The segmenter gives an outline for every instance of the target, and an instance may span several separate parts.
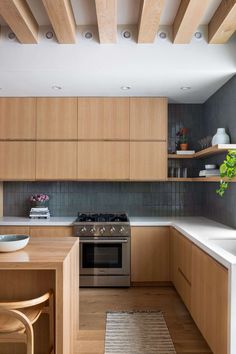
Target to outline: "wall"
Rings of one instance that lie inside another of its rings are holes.
[[[236,143],[236,100],[235,96],[236,92],[236,76],[229,81],[219,90],[203,105],[206,134],[214,135],[218,127],[225,127],[230,134],[232,143]],[[223,198],[219,197],[215,192],[218,186],[218,183],[205,183],[203,190],[203,212],[205,216],[233,227],[236,228],[236,183],[232,183],[229,189],[225,194]],[[224,155],[220,155],[206,161],[210,162],[216,162],[221,163],[224,159]]]

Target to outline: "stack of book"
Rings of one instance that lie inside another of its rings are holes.
[[[50,217],[50,213],[48,207],[44,207],[40,208],[31,208],[29,217],[35,219],[49,219]]]
[[[195,150],[177,150],[176,153],[178,155],[191,155],[195,153]]]

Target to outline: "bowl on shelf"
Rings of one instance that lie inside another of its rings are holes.
[[[10,235],[0,235],[0,252],[11,252],[19,250],[23,248],[28,244],[30,236],[24,235],[8,234]]]

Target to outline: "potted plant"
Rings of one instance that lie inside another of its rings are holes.
[[[176,135],[177,135],[179,139],[177,143],[177,148],[180,148],[180,150],[187,150],[188,148],[188,129],[186,128],[182,128],[178,131]]]
[[[222,178],[226,177],[230,180],[229,181],[236,177],[236,150],[229,150],[223,163],[221,164],[220,169],[220,175]],[[227,189],[228,187],[229,182],[222,179],[220,182],[220,186],[219,189],[217,189],[216,193],[222,197]]]
[[[33,207],[46,207],[48,205],[49,197],[48,195],[44,194],[35,194],[30,196],[30,201]]]

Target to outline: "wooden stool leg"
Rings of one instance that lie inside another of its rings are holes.
[[[32,323],[25,325],[26,329],[27,346],[27,354],[34,354],[34,335],[33,328],[31,324]]]
[[[55,345],[54,334],[54,329],[55,331],[54,324],[55,319],[54,316],[54,294],[52,293],[49,298],[49,334],[50,350],[50,354],[54,354],[55,350],[54,349]]]

